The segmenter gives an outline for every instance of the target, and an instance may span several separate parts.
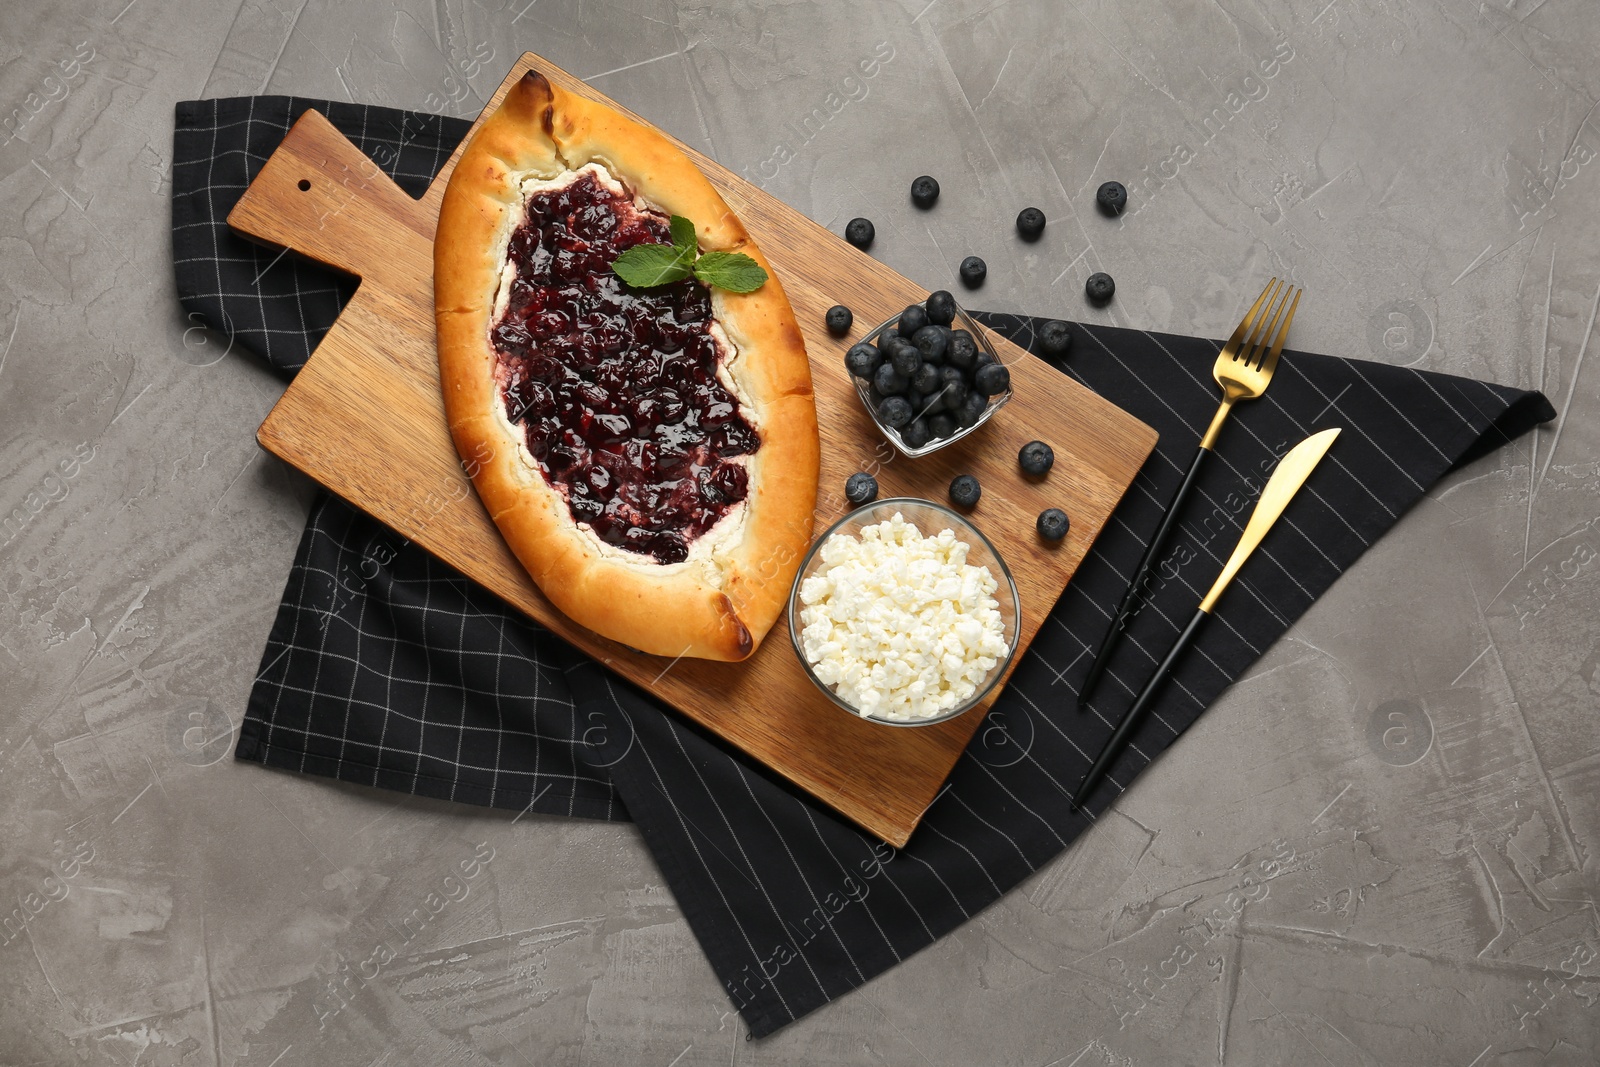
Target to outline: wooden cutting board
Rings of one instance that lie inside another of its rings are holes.
[[[317,112],[299,119],[228,218],[235,230],[361,277],[357,293],[258,431],[259,444],[483,585],[559,635],[879,837],[896,846],[904,845],[984,717],[987,704],[947,723],[911,729],[874,724],[846,714],[818,693],[800,669],[782,618],[752,658],[736,665],[650,657],[597,636],[565,618],[544,599],[510,552],[464,474],[447,429],[440,395],[432,313],[432,241],[440,203],[457,158],[453,155],[421,200],[412,200]],[[932,456],[907,460],[882,439],[859,403],[841,362],[848,340],[831,338],[823,324],[824,311],[838,302],[853,308],[857,336],[927,292],[709,158],[684,147],[753,234],[787,288],[811,356],[823,445],[817,533],[848,509],[841,490],[849,473],[876,472],[884,497],[906,495],[945,501],[952,476],[973,472],[985,488],[972,519],[996,545],[1012,571],[1021,597],[1020,644],[1025,649],[1154,445],[1155,431],[1006,341],[990,337],[1012,374],[1016,398],[979,431]],[[518,62],[483,113],[490,114],[513,82],[531,67],[573,93],[619,106],[547,61],[528,52]],[[1054,446],[1057,465],[1041,484],[1025,483],[1015,463],[1019,447],[1035,437]],[[1067,541],[1047,548],[1033,532],[1038,512],[1063,507],[1073,522]]]

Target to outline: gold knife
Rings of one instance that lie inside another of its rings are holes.
[[[1278,462],[1252,513],[1238,544],[1196,612],[1118,726],[1085,776],[1073,797],[1073,804],[1080,807],[1117,756],[1150,705],[1155,694],[1170,673],[1176,660],[1191,643],[1201,624],[1211,613],[1225,590],[1283,512],[1339,435],[1341,429],[1333,428],[1316,433],[1299,443]]]

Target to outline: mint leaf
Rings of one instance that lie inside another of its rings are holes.
[[[694,223],[686,217],[673,215],[670,220],[670,231],[673,245],[680,248],[697,249],[697,241]]]
[[[750,293],[766,282],[768,274],[754,259],[742,253],[714,252],[701,255],[693,267],[694,276],[704,284],[737,293]]]
[[[679,281],[692,276],[709,287],[713,286],[737,293],[752,292],[766,282],[768,275],[750,256],[740,253],[714,252],[699,255],[694,223],[687,217],[672,215],[668,224],[673,244],[654,244],[638,245],[622,253],[614,262],[613,269],[624,282],[637,287],[652,287]]]
[[[686,248],[672,245],[654,244],[642,244],[626,250],[614,261],[613,270],[624,282],[637,287],[651,287],[678,281],[689,277],[693,272],[695,249],[692,244]]]

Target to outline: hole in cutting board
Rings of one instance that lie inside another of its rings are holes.
[[[298,189],[303,192],[305,191],[309,191],[311,187],[311,182],[306,179],[301,179],[297,184]]]

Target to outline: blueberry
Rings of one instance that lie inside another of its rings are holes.
[[[988,406],[987,398],[975,391],[967,396],[957,414],[957,421],[960,426],[967,427],[975,425],[979,422]]]
[[[982,367],[996,362],[995,357],[985,350],[979,349],[974,359],[974,373]]]
[[[1048,320],[1039,328],[1038,335],[1039,347],[1045,356],[1055,358],[1064,358],[1071,350],[1073,339],[1071,329],[1067,323],[1057,320]]]
[[[965,375],[960,369],[948,366],[941,369],[941,380],[946,406],[949,410],[956,411],[971,390]]]
[[[1115,293],[1115,283],[1111,276],[1103,272],[1098,272],[1091,275],[1085,283],[1085,293],[1089,300],[1095,304],[1102,305],[1110,301]]]
[[[926,311],[929,322],[938,325],[950,326],[955,316],[956,304],[953,297],[948,291],[940,290],[932,292],[925,302]]]
[[[1054,461],[1053,449],[1044,442],[1035,440],[1027,443],[1019,450],[1018,461],[1023,471],[1031,475],[1040,476],[1044,475],[1052,468]]]
[[[1006,367],[998,363],[990,363],[979,369],[974,377],[974,388],[977,393],[987,397],[1003,393],[1010,384],[1010,375]]]
[[[927,421],[918,419],[912,422],[902,429],[901,436],[904,443],[908,448],[917,449],[928,443],[931,437]]]
[[[962,282],[967,288],[972,289],[980,287],[986,278],[987,266],[983,259],[977,256],[968,256],[962,260],[959,266],[959,275]]]
[[[825,323],[830,332],[836,336],[841,336],[848,333],[853,323],[853,314],[848,307],[841,305],[835,305],[828,310],[825,317]]]
[[[1067,535],[1070,525],[1068,516],[1061,510],[1057,508],[1050,508],[1041,512],[1037,520],[1036,528],[1039,535],[1051,541],[1060,541]]]
[[[856,377],[870,379],[874,374],[881,363],[882,356],[878,349],[867,343],[857,343],[850,348],[846,354],[845,361],[848,372]]]
[[[850,220],[845,229],[845,238],[847,242],[859,249],[866,250],[872,245],[875,237],[875,228],[871,221],[865,218],[858,217]]]
[[[901,339],[901,334],[895,329],[891,327],[882,331],[877,337],[875,343],[878,348],[886,357],[891,350],[894,342]]]
[[[892,428],[900,428],[911,420],[913,413],[912,405],[906,398],[899,396],[889,396],[883,401],[878,410],[879,417],[884,424]]]
[[[959,506],[966,508],[974,507],[978,502],[982,492],[980,484],[976,478],[968,474],[959,475],[951,481],[949,488],[949,495],[952,501]]]
[[[1096,200],[1101,211],[1108,215],[1115,216],[1121,214],[1127,203],[1127,191],[1121,183],[1114,181],[1108,181],[1100,186],[1097,192]]]
[[[921,409],[921,415],[929,416],[949,410],[942,384],[936,383],[934,391],[925,394],[925,401]]]
[[[929,323],[928,313],[921,304],[913,304],[904,309],[901,313],[895,327],[902,336],[910,338],[920,329]]]
[[[947,352],[948,339],[944,328],[933,325],[923,327],[913,335],[912,341],[923,360],[935,364],[942,362]]]
[[[850,476],[845,483],[845,496],[850,503],[857,506],[869,503],[877,498],[879,489],[877,481],[873,476],[864,472],[858,472]]]
[[[1037,240],[1041,235],[1046,225],[1046,218],[1042,211],[1033,207],[1029,207],[1022,210],[1017,216],[1016,225],[1019,234],[1024,240],[1031,241]]]
[[[975,339],[967,330],[953,330],[945,356],[945,364],[968,372],[975,367],[978,348]]]
[[[957,420],[951,415],[947,413],[940,413],[927,420],[931,439],[944,439],[953,436],[958,427]]]
[[[903,394],[909,383],[909,379],[905,376],[898,373],[892,363],[886,362],[879,366],[874,373],[873,384],[878,391],[885,397],[891,397]]]
[[[929,175],[923,175],[916,178],[911,185],[911,199],[917,207],[925,209],[930,208],[937,201],[940,191],[939,183]]]
[[[942,381],[939,367],[929,363],[921,363],[916,370],[911,379],[913,387],[925,395],[934,393],[940,388]]]
[[[920,351],[915,345],[902,340],[894,345],[890,352],[889,358],[897,373],[908,378],[915,373],[922,362]]]

